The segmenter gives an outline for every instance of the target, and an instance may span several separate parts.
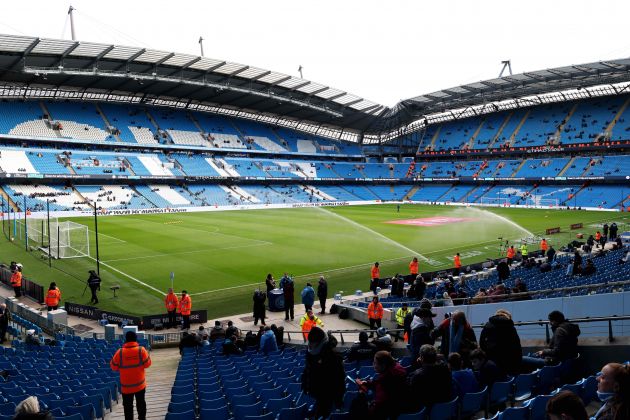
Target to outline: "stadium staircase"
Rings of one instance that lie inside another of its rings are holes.
[[[161,139],[166,139],[168,144],[174,144],[174,142],[167,130],[162,130],[157,122],[157,121],[151,114],[148,109],[145,109],[144,111],[148,119],[151,123],[153,125],[154,131],[159,135],[157,136]]]
[[[136,174],[133,168],[131,163],[125,156],[122,160],[124,162],[125,162],[127,172],[128,170],[129,175],[135,176]]]
[[[193,124],[210,144],[211,147],[216,147],[216,146],[209,135],[208,134],[202,127],[192,113],[189,113],[188,116],[191,121]]]
[[[592,158],[584,169],[580,176],[587,176],[587,175],[591,168],[591,161],[594,161],[594,164],[597,165],[601,160],[601,158]]]
[[[611,134],[614,128],[614,127],[630,104],[630,96],[619,109],[617,113],[613,119],[608,125],[605,130],[605,133]]]
[[[567,115],[562,121],[560,125],[557,128],[555,132],[555,138],[558,140],[556,141],[561,140],[562,133],[565,126],[569,121],[576,111],[579,105],[579,102],[576,102],[570,110]]]
[[[435,200],[433,200],[438,202],[447,201],[452,201],[447,199],[445,201],[444,198],[448,198],[448,194],[454,189],[456,188],[456,185],[452,184],[448,190],[447,190]]]
[[[460,200],[462,202],[468,202],[468,197],[475,193],[478,189],[482,187],[483,186],[479,185],[477,186],[476,186],[467,192]]]
[[[433,136],[429,145],[428,146],[432,151],[435,147],[435,144],[437,140],[439,137],[442,127],[442,125],[440,125],[437,129]]]
[[[19,209],[16,203],[11,199],[10,195],[5,192],[3,188],[3,187],[0,186],[0,196],[4,201],[8,202],[11,207],[15,211],[19,211]]]
[[[515,177],[515,176],[522,168],[527,162],[527,159],[523,159],[520,164],[519,164],[515,170],[515,171],[510,174],[510,177]]]
[[[45,116],[48,116],[48,121],[50,122],[54,121],[54,117],[50,112],[46,106],[43,101],[38,101],[38,103],[42,111]],[[60,130],[52,128],[52,126],[50,127],[58,138],[62,138],[63,136],[60,131]]]
[[[416,185],[409,190],[403,198],[403,201],[412,200],[412,198],[420,188],[420,186]]]
[[[100,106],[99,103],[94,104],[98,113],[101,117],[106,125],[106,127],[111,127],[115,125],[112,125]],[[123,142],[119,136],[120,135],[113,133],[110,133],[116,140],[118,142],[124,143]]]
[[[80,191],[73,186],[72,189],[73,193],[82,201],[87,204],[90,208],[94,208],[94,207],[93,203],[84,196],[82,195]]]
[[[138,191],[134,185],[129,185],[129,187],[133,192],[134,193],[141,197],[143,197],[148,202],[156,208],[160,208],[147,196],[144,196],[143,194]]]
[[[531,111],[527,110],[524,114],[521,120],[517,126],[514,131],[510,136],[508,142],[509,146],[513,146],[516,140],[516,138],[520,130],[527,120],[529,116]]]
[[[564,167],[557,175],[558,176],[563,176],[573,165],[577,157],[575,157],[575,156],[571,158]]]
[[[511,119],[513,115],[513,112],[512,112],[508,114],[495,135],[487,147],[489,149],[493,147],[496,142],[500,137],[503,131]]]
[[[486,121],[484,120],[483,119],[473,134],[470,139],[466,144],[467,148],[469,149],[473,149],[475,144],[475,141],[477,137],[481,131]]]

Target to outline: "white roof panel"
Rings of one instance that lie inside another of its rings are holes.
[[[286,74],[274,72],[272,71],[271,73],[259,79],[262,82],[272,84],[287,77],[287,75]]]
[[[223,61],[214,59],[206,58],[205,57],[200,60],[190,66],[190,68],[198,70],[206,71],[211,68],[221,63],[223,63]]]
[[[8,35],[4,35],[0,34],[0,51],[15,52],[24,52],[27,48],[30,45],[34,42],[36,38],[30,37]]]
[[[229,74],[233,73],[238,70],[242,69],[247,66],[245,66],[241,64],[233,63],[228,63],[230,62],[226,63],[220,67],[215,69],[214,72],[220,73],[223,74]]]
[[[151,50],[147,50],[133,61],[136,62],[156,63],[164,58],[170,54],[170,53],[162,51]]]
[[[303,79],[295,77],[291,77],[291,78],[285,81],[278,84],[280,86],[291,89],[302,84],[309,82]]]
[[[310,94],[319,90],[325,89],[329,88],[327,86],[313,82],[309,83],[309,84],[299,88],[297,90],[305,93]]]
[[[116,46],[103,57],[107,59],[128,60],[134,55],[141,51],[143,49],[136,47]]]
[[[92,43],[81,43],[68,55],[71,56],[96,57],[108,48],[109,48],[109,45]]]
[[[196,58],[198,58],[196,56],[184,54],[176,54],[161,64],[172,66],[182,66],[190,62]]]
[[[74,45],[76,41],[64,40],[60,40],[42,39],[37,46],[33,49],[32,54],[61,54],[65,52],[69,48]]]

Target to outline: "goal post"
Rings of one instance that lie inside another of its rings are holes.
[[[50,247],[49,251],[54,258],[76,258],[90,256],[88,227],[78,223],[70,221],[65,221],[54,224],[56,225],[51,224],[50,231]]]
[[[481,197],[480,205],[485,206],[493,206],[497,207],[498,206],[505,207],[510,206],[510,199],[507,197]]]
[[[556,198],[541,198],[536,196],[532,196],[527,198],[525,205],[529,207],[544,208],[558,208],[559,204],[559,200]]]

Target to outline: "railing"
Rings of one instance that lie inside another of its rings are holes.
[[[44,302],[44,288],[40,285],[23,277],[22,278],[22,290],[23,294],[38,303]],[[10,283],[10,279],[12,274],[9,268],[4,264],[0,264],[0,281],[8,287],[12,288]]]

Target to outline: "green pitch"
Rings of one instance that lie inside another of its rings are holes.
[[[368,290],[370,266],[379,260],[383,277],[408,272],[408,264],[413,256],[419,256],[421,272],[451,267],[453,254],[460,252],[464,264],[498,257],[502,243],[520,244],[520,240],[544,234],[545,228],[560,227],[564,233],[548,236],[552,245],[565,245],[577,232],[592,233],[605,221],[614,220],[619,224],[625,223],[624,215],[618,213],[498,208],[481,210],[474,208],[440,206],[402,205],[398,213],[396,205],[337,207],[100,217],[98,222],[102,286],[100,308],[140,315],[163,312],[163,294],[171,284],[170,273],[174,272],[174,288],[178,291],[186,288],[192,295],[194,309],[207,309],[210,318],[250,312],[252,291],[257,287],[264,287],[265,274],[272,273],[277,280],[286,272],[296,276],[298,293],[307,281],[315,281],[321,273],[329,280],[329,295],[341,291],[349,295],[357,289]],[[50,281],[56,281],[62,290],[64,300],[88,304],[89,290],[83,295],[88,269],[95,269],[95,259],[83,258],[52,261],[53,270],[38,251],[25,252],[23,244],[2,239],[0,246],[4,262],[14,259],[23,263],[25,276],[47,286]],[[72,219],[89,227],[91,240],[90,253],[95,256],[93,218]],[[584,229],[569,232],[569,224],[584,222]],[[109,288],[120,284],[119,297],[115,299]],[[529,249],[538,249],[535,243]]]

